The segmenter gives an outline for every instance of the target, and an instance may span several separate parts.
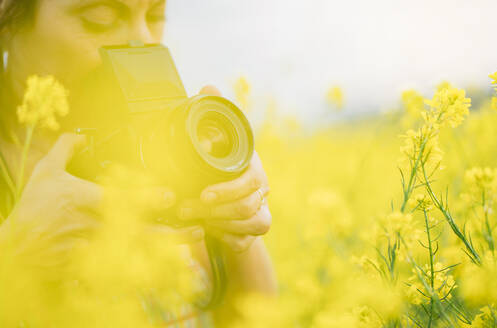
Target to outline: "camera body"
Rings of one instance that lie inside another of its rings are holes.
[[[77,132],[89,135],[90,144],[75,156],[67,169],[73,174],[92,181],[99,181],[113,163],[142,171],[152,176],[152,184],[169,187],[176,191],[179,198],[194,198],[199,196],[200,191],[208,185],[232,179],[238,176],[247,168],[254,150],[253,132],[246,117],[238,107],[223,97],[208,95],[199,95],[188,97],[168,49],[160,44],[143,44],[139,42],[131,42],[127,45],[101,47],[102,68],[85,99],[97,117],[94,126],[78,127]]]

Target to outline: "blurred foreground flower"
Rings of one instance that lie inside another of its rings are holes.
[[[18,117],[20,122],[31,126],[35,126],[39,123],[44,127],[54,130],[59,130],[59,125],[56,119],[56,115],[64,116],[68,114],[69,108],[67,99],[68,91],[52,76],[40,77],[35,75],[29,77],[27,81],[27,88],[25,92],[22,105],[18,107],[17,111]]]
[[[424,99],[422,95],[415,90],[411,89],[403,92],[401,98],[402,104],[405,110],[405,114],[402,119],[402,126],[406,129],[412,126],[414,122],[420,119],[421,113],[425,108]]]
[[[496,91],[497,93],[497,72],[494,73],[489,75],[489,76],[492,80],[492,84],[494,87],[494,91]],[[491,108],[495,110],[497,110],[497,97],[493,96],[491,100]]]
[[[431,100],[426,100],[425,103],[433,109],[430,111],[421,112],[426,123],[445,125],[449,125],[454,128],[461,124],[464,119],[469,113],[469,108],[471,105],[471,99],[465,97],[466,95],[465,90],[451,87],[449,84],[443,84],[439,89]]]
[[[334,107],[338,110],[341,110],[344,104],[344,95],[343,91],[340,87],[336,86],[334,86],[329,89],[326,95],[326,100],[328,104]]]
[[[418,117],[424,108],[424,100],[422,95],[418,92],[415,90],[411,89],[403,92],[401,98],[402,98],[402,102],[409,116],[416,117]]]
[[[247,79],[243,76],[241,76],[235,81],[234,86],[235,98],[237,102],[241,107],[244,111],[248,111],[250,108],[250,102],[249,98],[251,93],[251,86]]]
[[[23,186],[24,173],[27,157],[35,127],[39,124],[43,127],[54,131],[59,129],[59,124],[56,119],[56,115],[63,116],[67,115],[69,111],[69,107],[67,98],[68,94],[67,90],[52,76],[41,77],[34,75],[28,78],[27,83],[27,87],[25,91],[22,104],[17,109],[18,121],[27,125],[26,134],[23,147],[21,160],[17,183],[15,187],[15,201],[19,200]]]

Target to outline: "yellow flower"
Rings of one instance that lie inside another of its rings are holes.
[[[452,84],[450,82],[446,81],[443,81],[436,86],[436,90],[439,91],[446,88],[452,88]]]
[[[308,204],[312,206],[324,209],[330,209],[336,207],[341,201],[339,194],[332,190],[328,188],[317,188],[311,192],[308,197]]]
[[[336,86],[334,86],[329,89],[326,95],[326,99],[328,104],[335,106],[338,110],[342,109],[342,108],[344,104],[344,95],[343,91],[340,87]]]
[[[425,100],[426,104],[431,107],[431,110],[422,112],[422,115],[426,123],[433,125],[441,125],[439,126],[449,125],[455,127],[461,124],[464,119],[469,113],[469,108],[471,105],[471,99],[465,97],[466,95],[464,90],[451,87],[450,84],[446,84],[439,87],[432,100]]]
[[[476,328],[480,328],[493,327],[495,324],[495,318],[496,312],[494,307],[492,306],[487,306],[480,308],[480,313],[475,318],[472,322],[470,327]]]
[[[497,84],[497,72],[493,72],[495,73],[489,75],[489,76],[492,80],[492,84]]]
[[[433,271],[434,271],[433,284],[433,292],[441,301],[450,300],[452,297],[452,291],[458,287],[453,276],[447,272],[450,270],[445,269],[442,263],[438,262],[434,264]],[[413,274],[407,281],[408,288],[405,292],[407,299],[414,304],[422,304],[430,301],[430,292],[426,290],[423,284],[419,279],[418,274]],[[426,273],[423,277],[429,286],[430,285],[431,273],[429,264],[425,264],[423,271]],[[415,268],[412,272],[416,272]]]
[[[414,169],[417,159],[422,160],[427,168],[433,168],[440,164],[443,154],[442,150],[439,147],[438,136],[433,129],[426,125],[416,130],[408,130],[405,135],[400,136],[404,139],[404,143],[400,150],[404,157],[400,159],[401,164],[407,160]],[[418,171],[421,167],[421,164],[419,161],[417,168]]]
[[[352,256],[351,261],[353,263],[357,265],[368,275],[372,276],[376,276],[378,272],[376,270],[380,265],[376,259],[367,256],[367,255],[363,255],[359,257],[355,256]]]
[[[415,90],[411,89],[407,90],[402,93],[402,102],[409,116],[414,117],[419,117],[419,116],[421,112],[424,108],[424,100],[421,94]]]
[[[487,190],[493,187],[495,183],[495,179],[497,175],[495,169],[491,169],[487,167],[485,168],[475,167],[465,172],[465,179],[468,185],[477,187],[478,189]]]
[[[247,79],[242,76],[238,78],[234,84],[235,99],[241,107],[242,109],[247,110],[249,109],[250,105],[250,99],[249,99],[251,91],[251,86]]]
[[[433,207],[433,203],[431,199],[428,195],[424,194],[416,194],[414,197],[409,200],[409,204],[413,207],[418,209],[428,211],[432,209]]]
[[[497,110],[497,97],[492,97],[491,102],[491,107],[493,110]]]
[[[413,240],[417,240],[421,231],[417,227],[412,215],[409,213],[407,214],[396,211],[384,217],[380,218],[379,222],[382,229],[377,233],[379,234],[377,237],[397,238],[398,234],[402,236],[408,244]]]
[[[422,304],[426,300],[424,296],[422,295],[418,289],[418,286],[415,284],[410,284],[405,291],[405,294],[408,301],[413,304],[418,305]]]
[[[18,118],[20,122],[32,126],[39,124],[52,130],[57,130],[59,125],[56,119],[56,115],[63,116],[68,115],[69,107],[67,99],[68,91],[52,76],[39,77],[35,75],[29,77],[27,81],[27,88],[25,92],[22,104],[18,107],[17,112]]]
[[[301,129],[301,124],[299,120],[295,117],[291,116],[288,116],[284,119],[285,127],[289,133],[298,133]]]
[[[469,304],[474,305],[488,304],[490,303],[497,302],[497,282],[495,278],[497,274],[497,265],[491,261],[483,262],[483,266],[475,266],[477,265],[465,266],[463,269],[460,283],[461,287],[461,293]]]
[[[494,85],[494,89],[497,93],[497,72],[494,73],[489,75],[489,76],[492,80],[492,85]],[[492,97],[491,102],[491,108],[495,110],[497,110],[497,97]]]
[[[383,326],[381,318],[379,317],[377,312],[367,306],[360,306],[353,309],[353,313],[360,323],[360,327],[365,327],[372,328],[377,327],[379,328]]]

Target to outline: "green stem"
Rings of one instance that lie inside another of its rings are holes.
[[[423,276],[424,274],[410,253],[406,243],[404,239],[399,235],[400,240],[404,244],[406,251],[406,256],[407,262],[412,265],[417,276],[420,281],[425,289],[425,290],[430,292],[430,296],[431,295],[435,294],[430,285],[427,284]],[[443,319],[448,323],[450,327],[456,327],[451,319],[447,314],[439,299],[432,297],[433,305],[438,308],[438,311]]]
[[[429,225],[427,213],[425,209],[423,209],[424,216],[427,236],[428,242],[428,246],[430,261],[430,284],[432,292],[434,291],[434,257],[430,232],[430,227]],[[433,295],[430,295],[430,313],[429,317],[428,328],[431,328],[433,316],[433,310],[434,304]]]
[[[489,245],[490,251],[491,249],[492,254],[494,253],[495,249],[492,232],[492,230],[490,226],[488,215],[487,211],[485,209],[485,222],[487,233],[487,241]]]
[[[19,176],[15,195],[15,199],[16,203],[19,200],[23,187],[24,174],[27,158],[28,153],[31,143],[34,130],[34,125],[31,125],[27,127],[26,134],[26,138],[24,144],[20,166]]]
[[[491,249],[492,254],[494,254],[494,242],[492,233],[492,229],[491,229],[488,216],[488,211],[486,207],[487,206],[486,201],[486,194],[484,189],[482,192],[482,207],[485,217],[485,224],[486,234],[485,238],[489,246],[490,251]]]
[[[425,167],[422,164],[422,168],[426,189],[430,197],[438,209],[441,211],[452,230],[455,234],[464,244],[472,261],[479,265],[481,264],[481,260],[479,255],[476,250],[475,250],[456,224],[450,213],[444,208],[442,203],[438,199],[435,195],[426,175]]]
[[[428,140],[428,138],[425,138],[422,142],[420,148],[418,156],[416,159],[415,163],[413,168],[411,168],[411,172],[407,189],[404,190],[404,197],[403,202],[401,206],[401,212],[404,212],[408,201],[412,192],[413,184],[414,184],[417,170],[423,156],[425,147]]]

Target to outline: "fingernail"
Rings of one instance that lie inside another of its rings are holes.
[[[187,219],[191,217],[193,213],[193,210],[190,208],[182,208],[180,212],[180,215],[182,219]]]
[[[217,196],[216,193],[212,192],[205,192],[203,196],[203,200],[206,202],[211,202],[215,200],[216,200]]]
[[[167,206],[171,206],[173,205],[175,200],[175,196],[173,192],[167,191],[164,193],[164,197],[165,205]]]
[[[204,234],[204,232],[202,228],[198,228],[198,229],[193,230],[191,233],[192,238],[196,239],[200,239],[203,238]]]

